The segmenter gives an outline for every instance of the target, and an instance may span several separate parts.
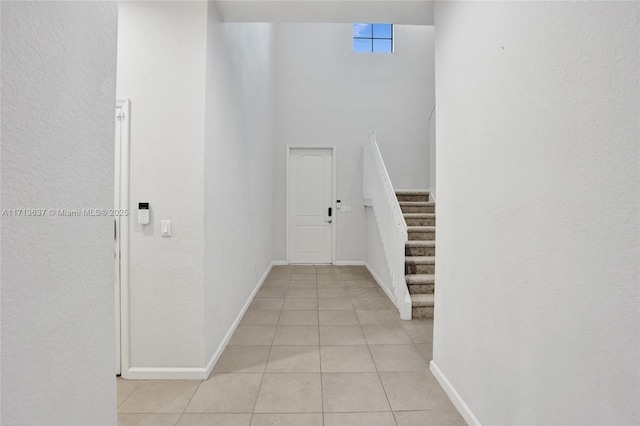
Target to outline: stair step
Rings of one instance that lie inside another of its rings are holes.
[[[405,281],[406,279],[407,284],[412,285],[434,284],[434,274],[410,274],[405,276]]]
[[[403,201],[399,202],[399,204],[401,209],[403,213],[435,213],[435,203],[429,202],[404,201]]]
[[[405,274],[435,274],[435,256],[405,256]]]
[[[435,240],[435,226],[407,226],[408,236],[409,240]]]
[[[436,223],[435,218],[435,214],[431,213],[405,213],[403,215],[407,226],[435,226]]]
[[[415,241],[407,241],[405,244],[406,247],[435,247],[435,241],[417,241],[413,240]],[[412,255],[415,256],[431,256],[429,255]]]
[[[435,289],[434,274],[409,274],[404,277],[410,294],[433,294]]]
[[[427,190],[419,190],[403,189],[399,189],[395,191],[396,195],[428,195],[431,193]]]
[[[434,294],[435,288],[435,284],[421,284],[417,285],[408,285],[408,290],[410,295],[419,294]]]
[[[408,264],[413,265],[417,265],[421,264],[426,265],[431,265],[435,264],[435,256],[406,256],[405,261]]]
[[[423,318],[427,319],[434,318],[434,307],[413,307],[412,310],[412,318],[414,319],[419,318]]]
[[[429,191],[421,190],[397,190],[395,193],[398,201],[405,202],[415,201],[420,202],[429,202]]]
[[[435,256],[435,241],[430,241],[412,240],[405,243],[405,256]]]
[[[434,294],[411,294],[412,306],[412,318],[433,318],[434,310]]]
[[[428,207],[434,207],[436,203],[430,202],[426,202],[422,201],[418,202],[414,201],[403,201],[398,203],[402,206],[407,206]],[[406,213],[411,213],[409,212],[408,212]]]
[[[411,295],[412,307],[433,307],[434,305],[434,294],[418,294],[414,295]]]

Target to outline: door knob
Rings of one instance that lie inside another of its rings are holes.
[[[332,223],[332,220],[325,220],[326,223]]]

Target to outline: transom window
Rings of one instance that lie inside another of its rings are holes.
[[[393,53],[393,24],[387,24],[357,23],[353,25],[353,51],[356,52],[381,53]]]

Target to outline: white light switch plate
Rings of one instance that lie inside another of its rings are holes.
[[[166,237],[171,236],[171,220],[162,220],[161,223],[161,235],[162,237]]]

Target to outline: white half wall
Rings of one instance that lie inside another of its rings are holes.
[[[273,168],[274,102],[273,45],[273,29],[271,24],[249,23],[226,24],[222,22],[214,3],[210,1],[208,9],[207,46],[207,82],[205,162],[205,285],[204,289],[206,358],[217,357],[224,348],[226,333],[236,325],[235,321],[272,262]]]
[[[468,408],[467,419],[474,417],[482,424],[571,424],[640,424],[639,219],[640,215],[639,130],[639,2],[436,2],[436,47],[438,224],[434,345],[434,364]]]
[[[133,214],[130,218],[130,265],[129,306],[130,348],[129,367],[134,370],[144,368],[156,373],[167,368],[201,368],[205,365],[204,344],[203,284],[204,279],[204,168],[207,2],[119,2],[117,97],[131,99],[130,200]],[[151,218],[149,225],[139,225],[136,219],[138,202],[150,202]],[[164,219],[172,220],[172,237],[160,237],[160,221]],[[124,368],[122,376],[133,377]]]
[[[350,213],[337,212],[337,261],[362,261],[365,257],[365,216],[362,198],[362,143],[373,130],[377,130],[378,143],[395,188],[428,188],[428,168],[429,160],[427,119],[434,100],[433,39],[433,27],[404,25],[394,26],[395,50],[394,54],[365,54],[352,52],[352,24],[276,24],[276,116],[274,174],[274,253],[277,260],[285,260],[285,188],[286,146],[336,146],[337,174],[337,197],[343,205],[353,207]]]
[[[113,217],[57,216],[56,209],[110,209],[113,204],[117,4],[112,2],[3,2],[1,6],[2,155],[1,193],[3,209],[45,209],[34,216],[2,214],[1,398],[0,421],[3,425],[102,425],[116,423],[115,342],[113,247]]]
[[[393,293],[391,273],[389,269],[384,250],[384,246],[379,233],[375,213],[372,207],[365,207],[365,247],[365,263],[372,274],[381,285],[388,291]]]

